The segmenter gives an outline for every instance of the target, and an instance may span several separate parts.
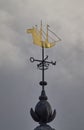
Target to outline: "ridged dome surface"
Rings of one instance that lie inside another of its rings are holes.
[[[48,121],[48,119],[52,114],[52,110],[50,105],[48,101],[43,100],[42,102],[42,100],[38,102],[35,108],[35,113],[37,113],[37,114],[40,119],[40,121],[44,122]]]

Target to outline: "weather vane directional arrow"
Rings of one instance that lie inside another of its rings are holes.
[[[55,62],[51,61],[52,62],[48,61],[45,61],[49,58],[48,57],[47,55],[44,59],[45,60],[41,60],[35,59],[32,57],[30,57],[30,60],[32,63],[36,61],[40,63],[36,65],[38,66],[37,67],[41,70],[43,70],[43,66],[44,66],[44,70],[47,70],[49,66],[49,64],[56,65],[56,60]]]

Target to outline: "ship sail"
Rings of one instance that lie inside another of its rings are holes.
[[[60,41],[61,39],[53,32],[49,29],[49,25],[47,25],[47,28],[46,33],[43,31],[42,26],[42,22],[41,25],[40,30],[37,29],[37,27],[32,27],[34,28],[28,29],[26,31],[27,33],[31,33],[32,34],[33,42],[34,44],[39,46],[42,47],[46,48],[50,48],[56,45],[56,42]],[[55,36],[57,40],[55,40],[51,37],[50,37],[48,33],[49,33],[49,31]],[[48,40],[51,39],[51,41]]]

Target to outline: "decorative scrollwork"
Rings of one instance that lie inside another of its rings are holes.
[[[43,62],[45,63],[41,63],[37,64],[37,66],[41,71],[43,68],[44,65],[44,70],[47,70],[49,66],[49,63]]]

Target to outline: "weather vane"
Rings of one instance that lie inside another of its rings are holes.
[[[45,57],[44,54],[44,48],[50,48],[56,45],[57,42],[61,40],[56,34],[49,29],[49,25],[47,25],[46,30],[46,34],[44,31],[42,27],[42,20],[41,23],[40,29],[36,28],[38,27],[36,26],[30,29],[27,29],[27,33],[31,33],[32,34],[33,42],[36,45],[40,46],[42,49],[42,58],[41,60],[33,58],[34,57],[30,57],[30,60],[32,63],[36,61],[37,62],[38,62],[37,66],[40,71],[41,69],[42,73],[42,82],[41,80],[39,84],[43,87],[42,88],[41,96],[39,98],[40,101],[37,104],[35,108],[35,112],[31,107],[30,112],[30,113],[34,121],[39,122],[40,125],[39,126],[34,129],[36,130],[54,130],[48,125],[46,124],[50,122],[55,118],[56,114],[56,110],[55,109],[52,113],[52,109],[48,101],[46,100],[48,99],[45,92],[44,88],[47,84],[47,83],[44,79],[44,74],[45,70],[47,70],[50,64],[52,65],[56,65],[56,60],[55,62],[51,61],[48,61],[48,56]],[[55,39],[49,35],[49,32],[53,34],[55,37]]]

